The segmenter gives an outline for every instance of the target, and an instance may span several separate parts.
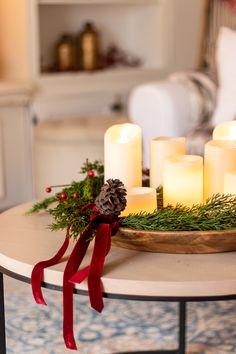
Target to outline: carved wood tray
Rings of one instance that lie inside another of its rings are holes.
[[[134,230],[126,228],[120,228],[116,235],[112,239],[112,244],[115,246],[134,250],[150,252],[191,254],[214,253],[236,251],[236,229],[219,231],[178,231],[174,232],[156,231],[146,231]]]

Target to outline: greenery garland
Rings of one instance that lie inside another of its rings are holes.
[[[54,220],[52,224],[48,226],[52,230],[67,229],[70,225],[70,236],[76,239],[81,232],[85,229],[89,222],[91,213],[92,212],[88,209],[81,210],[88,204],[93,203],[95,199],[100,192],[101,188],[104,183],[104,170],[103,166],[98,160],[93,163],[87,161],[82,167],[80,173],[86,175],[84,179],[77,182],[73,182],[58,192],[52,197],[46,198],[43,200],[34,204],[28,212],[28,214],[36,213],[46,209],[52,216]],[[60,198],[64,195],[67,198]],[[93,172],[90,177],[91,170]]]
[[[170,206],[163,208],[163,194],[162,188],[157,188],[157,195],[158,209],[152,213],[131,214],[125,217],[119,218],[120,226],[138,230],[171,231],[191,231],[195,230],[202,231],[236,229],[236,197],[228,195],[215,195],[204,204],[195,205],[190,208],[178,205],[176,207]],[[44,210],[48,210],[54,219],[53,223],[49,226],[51,230],[67,229],[70,225],[70,236],[76,239],[83,230],[87,227],[91,214],[95,212],[84,207],[94,202],[99,193],[104,182],[104,168],[101,162],[96,161],[93,163],[86,162],[82,167],[80,172],[85,174],[85,178],[78,182],[74,182],[64,188],[58,193],[35,204],[28,213],[30,214]],[[145,185],[148,185],[147,176],[147,171],[144,171],[144,177]]]
[[[221,230],[233,229],[236,228],[236,198],[228,195],[224,195],[216,194],[204,204],[197,204],[190,208],[179,205],[175,207],[170,206],[158,210],[149,214],[142,213],[134,215],[130,215],[120,220],[120,225],[128,228],[141,230],[168,231],[198,231]]]

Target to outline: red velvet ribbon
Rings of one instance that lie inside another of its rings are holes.
[[[99,312],[103,311],[102,287],[101,279],[104,264],[106,255],[110,252],[111,240],[112,225],[103,223],[98,226],[96,235],[95,240],[93,253],[90,265],[82,269],[77,272],[70,278],[70,282],[75,284],[80,283],[88,277],[88,286],[90,302],[92,308]]]
[[[31,286],[33,295],[35,300],[37,304],[40,304],[47,305],[43,297],[41,286],[41,283],[43,279],[43,272],[45,268],[49,267],[58,263],[61,259],[65,253],[68,247],[69,243],[69,231],[70,227],[68,227],[66,235],[64,242],[58,251],[55,256],[54,256],[50,259],[37,263],[34,267],[31,274]]]
[[[103,215],[92,215],[89,226],[80,237],[75,246],[69,258],[64,272],[63,285],[63,312],[64,316],[63,321],[63,333],[65,344],[68,349],[77,349],[74,337],[73,328],[73,296],[74,284],[82,282],[84,279],[88,278],[88,289],[91,307],[95,309],[96,311],[101,312],[104,306],[103,304],[102,291],[102,285],[101,278],[106,255],[108,254],[111,244],[111,236],[116,233],[118,226],[118,222],[114,221],[114,217]],[[93,229],[95,222],[97,230],[95,237],[94,247],[91,261],[89,266],[87,266],[77,272],[86,252],[91,239]]]
[[[74,337],[73,330],[73,296],[74,284],[69,280],[74,274],[76,272],[82,261],[89,245],[93,229],[90,223],[86,230],[82,233],[73,250],[69,258],[64,271],[63,282],[63,335],[65,344],[68,349],[77,349]]]
[[[87,278],[88,280],[88,290],[91,307],[100,313],[104,307],[102,295],[102,285],[101,278],[106,255],[109,253],[111,245],[111,236],[117,232],[119,225],[113,216],[105,215],[94,215],[91,216],[89,225],[79,238],[72,251],[65,268],[63,278],[63,335],[66,347],[69,349],[77,349],[74,337],[73,324],[73,297],[74,285],[81,282]],[[47,305],[42,295],[41,284],[44,268],[51,266],[59,262],[67,249],[69,244],[69,227],[63,244],[55,256],[48,260],[37,263],[33,269],[31,276],[31,284],[34,298],[37,303]],[[90,264],[81,270],[77,271],[81,264],[85,255],[91,240],[94,228],[96,232],[93,252]],[[87,208],[94,209],[94,205],[88,205]]]

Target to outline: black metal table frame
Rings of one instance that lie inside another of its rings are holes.
[[[190,302],[213,301],[232,300],[236,300],[236,295],[209,296],[195,297],[179,297],[157,296],[147,296],[129,295],[115,294],[103,293],[103,298],[115,299],[119,299],[142,301],[165,302],[175,302],[179,303],[179,325],[178,348],[175,350],[163,350],[141,351],[135,351],[135,353],[140,354],[146,354],[150,353],[157,354],[186,354],[186,321],[187,303]],[[23,282],[30,283],[30,278],[17,274],[6,269],[0,266],[0,354],[6,354],[6,343],[5,320],[4,295],[4,289],[3,274]],[[62,287],[42,282],[42,286],[49,289],[61,291]],[[84,290],[79,290],[75,289],[74,293],[87,296],[88,292]],[[130,354],[131,352],[122,353],[116,353],[119,354]]]

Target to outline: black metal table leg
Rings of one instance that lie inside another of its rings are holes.
[[[186,302],[179,302],[179,354],[185,354],[186,346]]]
[[[184,301],[180,301],[179,304],[179,328],[178,345],[178,349],[176,350],[155,350],[143,351],[129,352],[115,353],[118,354],[129,354],[133,353],[140,354],[152,354],[150,353],[157,354],[186,354],[186,309],[187,303]]]
[[[5,325],[5,316],[4,299],[4,290],[3,279],[3,275],[0,271],[0,354],[6,354],[6,344]]]
[[[179,354],[179,351],[177,350],[150,350],[146,351],[138,351],[126,352],[114,353],[117,354]]]

